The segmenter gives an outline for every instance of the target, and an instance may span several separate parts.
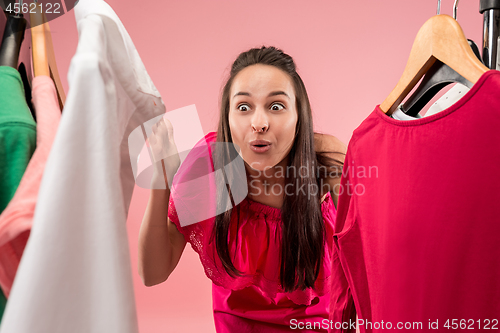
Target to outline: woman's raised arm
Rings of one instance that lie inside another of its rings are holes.
[[[172,180],[180,165],[180,161],[174,140],[172,124],[163,118],[152,127],[152,134],[148,140],[155,160],[150,196],[139,232],[138,261],[138,271],[145,286],[152,286],[165,281],[177,265],[179,261],[186,244],[184,237],[168,217],[168,206],[170,195],[170,188]]]
[[[138,264],[139,274],[145,286],[152,286],[165,281],[174,269],[179,261],[186,244],[184,237],[177,229],[167,216],[168,210],[169,190],[164,190],[152,189],[149,200],[140,229],[139,236],[139,257]]]

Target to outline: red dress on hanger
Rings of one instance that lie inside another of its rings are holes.
[[[358,316],[361,332],[378,332],[397,328],[422,332],[446,331],[456,329],[500,329],[500,204],[500,72],[492,70],[482,75],[478,82],[454,105],[431,116],[409,121],[392,119],[377,107],[354,132],[348,147],[341,184],[344,191],[339,197],[337,221],[335,227],[335,252],[332,262],[332,277],[337,283],[332,286],[330,319],[335,323],[347,322],[355,318],[354,305]]]

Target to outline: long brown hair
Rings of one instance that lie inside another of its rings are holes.
[[[294,195],[285,195],[281,211],[282,234],[277,236],[281,237],[280,272],[280,284],[285,292],[313,287],[321,267],[324,253],[325,233],[318,190],[315,196],[308,192],[305,196],[298,188],[310,189],[314,183],[321,190],[320,180],[332,175],[340,176],[343,163],[326,155],[327,152],[315,152],[312,116],[310,104],[304,83],[296,71],[296,67],[292,58],[276,47],[254,48],[240,54],[232,65],[229,78],[223,88],[220,106],[220,116],[217,134],[217,143],[231,143],[232,139],[229,124],[230,91],[234,78],[243,69],[254,64],[263,64],[273,66],[288,74],[292,79],[295,91],[298,118],[294,142],[289,154],[289,167],[293,170],[301,170],[307,167],[309,171],[305,177],[293,178],[287,171],[284,184],[291,184]],[[242,275],[235,267],[229,254],[228,239],[232,209],[216,216],[212,237],[215,237],[217,253],[227,273],[233,277]],[[214,150],[214,165],[216,169],[231,172],[223,168],[238,155],[231,145],[216,145],[223,148]],[[224,175],[227,180],[236,177],[246,177],[245,174]],[[222,199],[222,191],[218,190],[218,199]],[[231,188],[226,185],[224,189],[231,193]],[[240,212],[237,205],[238,222]]]

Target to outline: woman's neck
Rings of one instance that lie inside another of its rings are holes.
[[[262,182],[266,181],[271,183],[275,183],[284,182],[287,169],[288,160],[288,156],[287,156],[275,166],[266,168],[263,170],[259,170],[253,169],[250,165],[245,162],[245,166],[247,174],[247,178],[257,180]]]
[[[249,195],[251,196],[262,196],[260,195],[268,196],[275,193],[283,193],[283,190],[279,191],[280,186],[284,188],[287,169],[288,157],[287,157],[275,166],[261,170],[252,169],[246,162],[245,167],[247,171],[247,176]]]

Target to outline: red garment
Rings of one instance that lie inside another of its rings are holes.
[[[388,322],[395,328],[398,323],[421,322],[423,327],[413,326],[410,331],[426,332],[449,331],[446,324],[453,328],[485,328],[500,328],[500,217],[500,72],[493,70],[484,74],[468,93],[454,105],[432,116],[410,121],[395,120],[383,113],[378,106],[355,131],[349,145],[345,163],[334,238],[340,261],[335,252],[332,263],[331,321],[339,322],[352,316],[352,299],[359,318],[372,323],[372,329],[366,324],[360,326],[361,332],[387,331]],[[437,321],[437,329],[430,329],[429,324]]]
[[[233,263],[245,276],[233,278],[226,273],[217,254],[215,244],[210,239],[215,218],[210,218],[198,223],[181,226],[176,205],[189,206],[190,198],[182,198],[175,186],[183,182],[183,178],[192,179],[193,172],[200,175],[200,171],[208,162],[213,173],[213,163],[211,159],[211,149],[205,150],[199,148],[216,140],[216,132],[211,132],[195,146],[181,166],[174,179],[174,185],[171,190],[168,216],[199,256],[207,277],[212,280],[214,321],[218,333],[273,332],[290,332],[292,327],[301,332],[326,332],[329,311],[330,267],[331,250],[333,246],[333,227],[336,210],[329,192],[321,205],[322,214],[327,235],[323,263],[314,289],[284,293],[279,284],[280,255],[279,240],[281,233],[281,210],[246,198],[238,206],[240,210],[239,230],[236,234],[237,216],[235,207],[232,212],[231,229],[229,233],[229,247]],[[204,209],[209,209],[201,200],[205,202],[211,201],[205,197],[198,200],[191,209],[184,209],[185,216],[189,215],[186,211]],[[298,329],[307,326],[306,322],[316,322],[316,329]]]
[[[59,107],[55,85],[51,78],[47,76],[38,76],[33,79],[32,95],[37,117],[37,146],[13,198],[0,216],[0,286],[8,298],[25,247],[30,234],[39,188],[47,159],[58,128],[61,112]]]

